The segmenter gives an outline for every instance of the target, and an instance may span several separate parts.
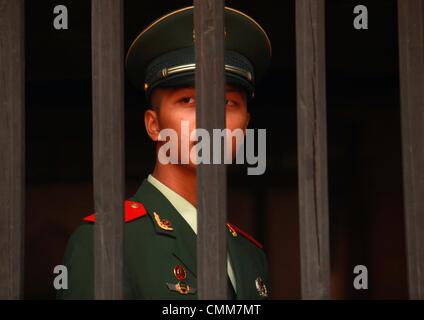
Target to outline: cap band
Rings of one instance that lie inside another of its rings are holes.
[[[148,99],[152,90],[157,87],[161,87],[193,85],[196,66],[195,59],[194,47],[188,47],[166,53],[153,60],[147,67],[144,85],[144,90]],[[227,83],[237,85],[244,89],[250,95],[254,89],[254,76],[253,67],[249,60],[237,52],[226,50],[224,58],[226,81]]]
[[[195,71],[196,64],[192,63],[194,64],[189,64],[183,65],[167,68],[163,68],[158,74],[156,78],[150,79],[150,83],[146,82],[144,87],[145,91],[155,82],[172,75],[193,71]],[[251,72],[245,70],[238,67],[229,65],[225,65],[225,71],[228,72],[233,73],[244,78],[246,80],[250,82],[254,80]]]

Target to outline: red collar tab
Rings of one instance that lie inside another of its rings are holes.
[[[125,217],[125,221],[126,223],[134,220],[147,214],[147,211],[143,205],[143,204],[134,201],[126,200],[124,203]],[[83,221],[90,222],[95,222],[95,214],[90,214],[92,215],[86,216],[83,220]]]
[[[258,248],[263,249],[263,245],[260,243],[258,241],[248,234],[234,225],[228,223],[229,226],[235,230],[235,231],[243,236],[249,240],[258,247]]]

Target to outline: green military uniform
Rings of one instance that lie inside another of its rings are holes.
[[[124,262],[124,293],[126,299],[197,299],[196,248],[196,234],[187,222],[166,197],[151,183],[145,180],[133,198],[126,202],[126,211]],[[238,299],[259,299],[266,298],[269,294],[267,262],[260,244],[233,226],[229,224],[227,238],[229,258],[232,266],[236,286],[229,280],[230,297]],[[86,218],[87,222],[79,227],[71,237],[66,251],[64,264],[68,269],[68,289],[59,291],[58,297],[62,299],[92,299],[94,295],[94,228],[92,216]],[[190,288],[187,293],[176,290],[172,286],[182,282]],[[185,273],[185,279],[180,280],[175,273],[180,270]]]
[[[197,209],[186,200],[150,175],[143,183],[134,197],[125,202],[124,291],[126,299],[197,299],[196,246],[197,222]],[[194,51],[193,6],[173,12],[155,21],[138,36],[129,49],[126,60],[127,77],[136,88],[144,90],[148,101],[155,88],[163,87],[194,86],[195,60]],[[256,21],[243,13],[230,8],[225,8],[225,74],[227,83],[238,86],[246,92],[248,97],[253,97],[255,84],[263,75],[269,63],[271,55],[271,44],[265,32]],[[262,299],[269,297],[269,284],[266,258],[261,245],[255,240],[234,226],[227,224],[228,234],[227,273],[230,297],[237,299]],[[64,264],[68,269],[68,289],[59,291],[58,297],[64,299],[92,299],[94,295],[94,221],[96,216],[92,215],[85,218],[85,223],[76,230],[69,241],[65,256]]]

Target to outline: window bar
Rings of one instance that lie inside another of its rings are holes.
[[[0,299],[23,299],[23,271],[24,261],[23,250],[25,193],[25,70],[24,31],[24,0],[0,0],[0,291]]]
[[[424,189],[424,149],[423,145],[424,129],[424,9],[424,2],[420,0],[398,0],[399,51],[401,114],[403,160],[404,202],[406,234],[409,290],[410,299],[424,299]]]
[[[326,94],[325,61],[325,0],[296,0],[295,14],[296,24],[297,88],[298,159],[298,169],[300,244],[301,270],[301,291],[303,299],[330,299],[330,293],[329,223],[328,206],[326,124]]]
[[[123,17],[123,0],[92,0],[92,86],[93,120],[93,165],[94,199],[96,216],[95,231],[95,299],[123,299],[123,224],[124,180],[124,96]]]
[[[227,274],[226,263],[227,259],[226,236],[226,230],[225,226],[227,205],[226,196],[226,168],[224,164],[214,165],[199,164],[197,168],[197,199],[198,221],[197,258],[198,292],[199,299],[227,299]],[[225,129],[225,103],[224,88],[225,84],[224,71],[224,0],[194,0],[194,17],[196,64],[195,82],[196,86],[196,126],[205,129],[210,133],[215,129]]]

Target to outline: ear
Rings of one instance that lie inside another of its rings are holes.
[[[149,109],[147,111],[146,109],[144,116],[144,120],[146,131],[150,138],[154,141],[158,141],[160,130],[157,113],[155,110]]]

